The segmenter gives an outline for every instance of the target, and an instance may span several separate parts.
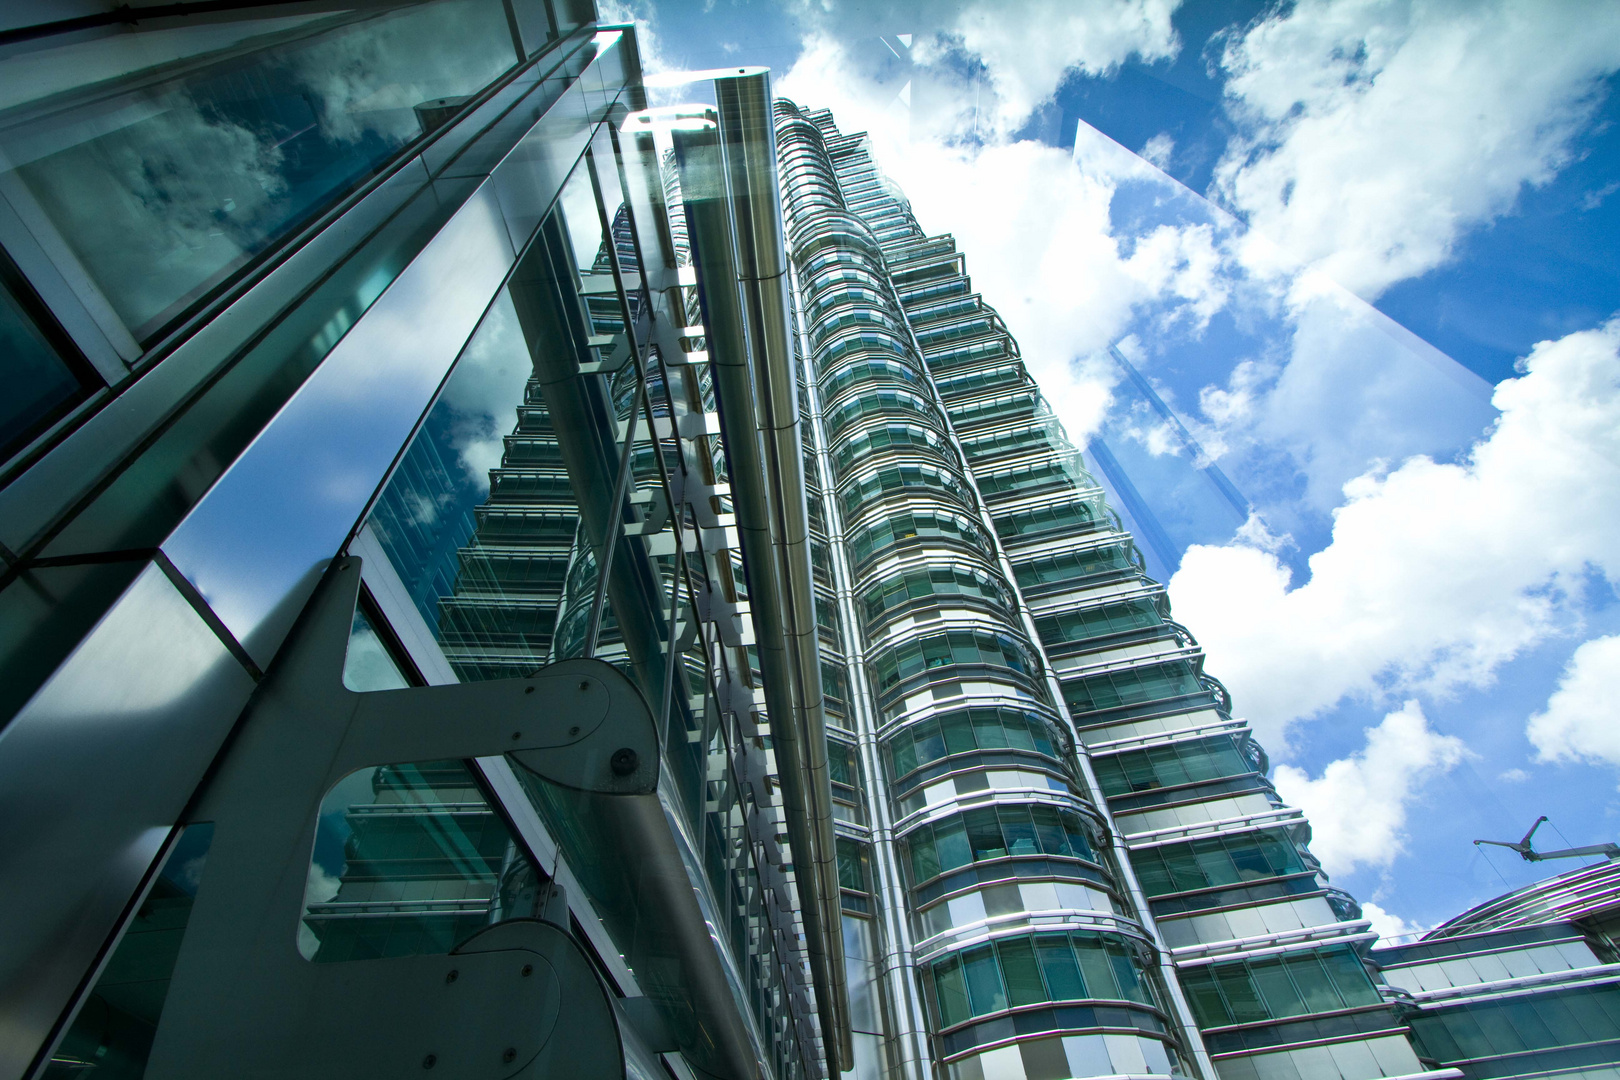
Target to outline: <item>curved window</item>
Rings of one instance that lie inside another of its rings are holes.
[[[950,415],[959,427],[1003,421],[1009,418],[1026,416],[1045,410],[1045,405],[1037,391],[1027,391],[987,399],[975,400],[966,405],[954,406],[949,409]]]
[[[1019,450],[1048,449],[1062,454],[1071,450],[1061,431],[1046,423],[1040,424],[1008,431],[1001,431],[964,440],[963,445],[964,451],[973,459],[993,457]]]
[[[1055,531],[1078,532],[1093,529],[1103,517],[1100,500],[1087,499],[1044,506],[1003,516],[996,519],[997,532],[1005,539]]]
[[[1093,758],[1093,765],[1104,794],[1114,796],[1166,787],[1174,787],[1256,772],[1255,764],[1244,755],[1236,738],[1228,734],[1209,739],[1193,740]]]
[[[894,355],[910,360],[912,356],[903,338],[898,335],[874,330],[864,330],[859,333],[842,337],[817,353],[818,367],[823,371],[831,369],[846,358],[865,353]]]
[[[940,538],[967,545],[983,551],[987,548],[976,522],[968,517],[944,512],[913,511],[889,515],[885,519],[851,533],[848,546],[853,562],[857,564],[900,543],[919,538]]]
[[[1208,692],[1199,679],[1188,661],[1179,660],[1140,668],[1103,673],[1064,684],[1064,699],[1075,715],[1137,705]]]
[[[902,302],[907,306],[923,304],[944,297],[965,294],[969,289],[968,281],[964,278],[956,278],[949,281],[906,290],[901,293]]]
[[[924,982],[938,1028],[947,1029],[975,1017],[1018,1007],[1054,1001],[1115,1000],[1154,1004],[1137,952],[1127,939],[1103,933],[1044,933],[1005,938],[951,956],[932,965]]]
[[[838,481],[844,479],[856,462],[863,461],[872,455],[893,448],[914,452],[925,452],[951,464],[950,457],[942,443],[941,437],[928,429],[917,425],[893,423],[869,430],[841,444],[831,458]]]
[[[1299,849],[1284,830],[1270,829],[1204,838],[1132,851],[1131,861],[1145,893],[1151,897],[1231,885],[1308,872],[1308,867]]]
[[[1134,547],[1128,541],[1059,554],[1015,565],[1015,576],[1020,587],[1026,589],[1051,584],[1078,582],[1093,576],[1136,571],[1142,567],[1135,557]]]
[[[1010,636],[967,629],[928,634],[901,643],[877,655],[870,664],[871,676],[880,694],[897,686],[906,680],[930,670],[955,665],[975,665],[1001,667],[1032,677],[1037,674],[1038,668],[1034,655],[1028,648]]]
[[[865,287],[877,293],[883,294],[881,282],[877,275],[863,264],[840,263],[831,263],[817,272],[815,276],[804,280],[804,293],[814,298],[819,297],[822,290],[831,289],[846,283]]]
[[[830,315],[811,329],[812,344],[819,345],[841,330],[857,326],[867,327],[874,326],[896,332],[900,329],[899,322],[882,310],[864,308],[842,309],[837,314]]]
[[[890,302],[886,294],[877,288],[862,282],[857,282],[819,293],[806,305],[806,315],[811,321],[818,320],[831,309],[846,302],[861,303],[885,310],[889,308]]]
[[[886,389],[864,394],[839,404],[826,414],[826,421],[829,437],[835,438],[846,428],[862,416],[893,412],[918,415],[932,420],[935,412],[930,402],[918,394],[905,391]]]
[[[1161,606],[1162,595],[1154,597],[1146,597],[1042,617],[1036,620],[1036,630],[1044,644],[1053,647],[1162,626],[1164,622]]]
[[[871,623],[917,599],[941,595],[958,595],[980,598],[1005,611],[1011,607],[1011,596],[1001,582],[983,571],[958,564],[953,566],[932,566],[913,569],[888,575],[864,590],[861,599],[866,620]]]
[[[1078,813],[1043,804],[1008,804],[976,808],[938,822],[925,823],[905,836],[900,847],[914,887],[945,873],[979,862],[1010,857],[1056,856],[1097,862],[1084,819]]]
[[[1350,947],[1340,947],[1268,958],[1182,968],[1178,973],[1201,1028],[1255,1022],[1378,1004],[1382,999],[1359,958]]]
[[[1032,494],[1039,489],[1059,486],[1079,490],[1092,490],[1098,486],[1093,478],[1079,468],[1070,459],[1060,458],[1022,467],[984,474],[978,481],[980,492],[986,496],[1010,492],[1022,494]]]
[[[920,391],[925,391],[926,383],[922,375],[909,366],[887,357],[857,358],[854,362],[838,368],[832,375],[823,377],[819,384],[823,400],[830,402],[850,386],[863,381],[874,381],[886,379],[915,387]]]
[[[934,466],[908,464],[888,467],[848,484],[839,496],[839,504],[846,518],[852,518],[875,499],[921,489],[947,496],[971,508],[971,501],[960,480],[955,476]]]
[[[1038,714],[1001,707],[966,709],[932,717],[906,727],[885,741],[884,754],[891,776],[897,781],[919,768],[953,755],[988,749],[1009,749],[1029,751],[1055,758],[1054,747],[1047,723]]]
[[[1028,385],[1031,381],[1021,365],[1011,364],[938,379],[937,384],[941,394],[947,396],[963,396],[973,393],[1008,386]],[[926,350],[928,342],[919,335],[919,340]]]

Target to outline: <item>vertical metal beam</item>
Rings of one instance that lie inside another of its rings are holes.
[[[788,283],[768,72],[738,68],[738,75],[717,79],[718,128],[674,133],[726,447],[738,529],[749,585],[751,607],[802,910],[830,1071],[852,1064],[831,799],[809,548],[809,537],[789,314]]]

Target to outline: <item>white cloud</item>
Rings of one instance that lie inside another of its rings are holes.
[[[1510,211],[1524,185],[1544,185],[1572,158],[1572,140],[1590,121],[1603,93],[1601,80],[1620,67],[1620,6],[1603,3],[1548,4],[1525,0],[1300,0],[1230,40],[1226,53],[1228,109],[1240,127],[1216,171],[1215,188],[1260,231],[1366,298],[1443,263],[1462,233]]]
[[[1620,320],[1537,345],[1524,363],[1526,374],[1498,385],[1493,400],[1502,415],[1488,436],[1455,465],[1413,456],[1388,474],[1367,473],[1344,485],[1345,503],[1335,510],[1331,544],[1309,558],[1310,580],[1292,588],[1290,572],[1274,554],[1250,543],[1191,547],[1168,587],[1178,618],[1200,635],[1212,670],[1227,683],[1265,741],[1280,749],[1290,722],[1322,712],[1348,696],[1376,698],[1392,687],[1437,691],[1488,684],[1497,668],[1536,642],[1578,624],[1581,580],[1590,566],[1620,583],[1620,532],[1613,527],[1620,500],[1620,325]]]
[[[1372,930],[1388,943],[1390,939],[1421,933],[1427,928],[1410,923],[1400,916],[1386,910],[1378,904],[1364,901],[1361,905],[1363,917],[1370,921]]]
[[[1168,170],[1175,147],[1174,139],[1166,132],[1160,132],[1149,139],[1139,152],[1139,156],[1151,163],[1162,170]]]
[[[1276,767],[1273,781],[1286,802],[1303,810],[1312,824],[1311,849],[1330,874],[1344,874],[1361,866],[1388,867],[1404,849],[1409,805],[1418,797],[1423,783],[1457,764],[1467,754],[1461,739],[1432,731],[1417,701],[1407,701],[1401,710],[1387,714],[1377,727],[1366,729],[1366,746],[1351,757],[1332,761],[1315,780],[1302,770],[1286,765]]]
[[[1023,126],[1036,111],[1052,101],[1062,81],[1072,73],[1106,75],[1133,56],[1150,61],[1175,57],[1180,45],[1170,19],[1181,0],[1093,0],[1081,5],[1068,0],[1004,0],[998,3],[955,0],[892,0],[886,3],[841,3],[836,0],[802,0],[794,7],[807,28],[806,54],[815,54],[826,42],[869,43],[880,34],[898,34],[910,39],[909,61],[899,74],[873,70],[866,89],[889,101],[906,91],[917,110],[916,120],[936,138],[1002,141]]]
[[[1556,690],[1549,697],[1546,708],[1529,718],[1527,734],[1541,761],[1598,761],[1620,764],[1620,711],[1616,704],[1615,685],[1620,676],[1620,635],[1591,639],[1577,648],[1565,668]]]
[[[1073,439],[1080,443],[1101,424],[1118,372],[1102,351],[1122,334],[1139,312],[1152,305],[1162,322],[1196,334],[1228,300],[1220,236],[1211,225],[1160,226],[1124,245],[1113,233],[1109,209],[1119,182],[1151,172],[1137,157],[1093,132],[1097,150],[1080,169],[1068,153],[1030,140],[963,144],[917,123],[889,88],[864,78],[844,48],[829,36],[807,40],[806,51],[775,90],[806,108],[830,108],[844,133],[868,132],[874,158],[906,194],[921,225],[929,233],[950,232],[969,255],[973,284],[1004,318],[1041,390]]]

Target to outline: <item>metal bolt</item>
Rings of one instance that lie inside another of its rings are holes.
[[[525,688],[525,694],[531,694],[535,691],[535,687],[531,685]]]
[[[590,683],[587,681],[581,681],[578,685],[578,689],[581,691],[586,691],[590,689]]]
[[[445,978],[446,983],[449,984],[456,982],[459,977],[459,971],[455,969],[451,969],[447,974]]]
[[[521,731],[514,731],[511,737],[512,741],[519,741],[522,735]]]
[[[437,1059],[435,1054],[429,1053],[424,1058],[421,1066],[425,1069],[431,1070],[436,1064]]]
[[[627,777],[636,771],[638,764],[638,756],[634,749],[624,747],[614,752],[610,760],[610,766],[613,773],[620,777]]]
[[[568,733],[570,737],[577,736],[581,730],[579,726],[571,726]]]
[[[533,974],[533,964],[525,964],[521,970],[521,975],[525,978]]]
[[[517,1055],[515,1048],[508,1048],[503,1052],[502,1059],[503,1063],[510,1063],[514,1061]]]

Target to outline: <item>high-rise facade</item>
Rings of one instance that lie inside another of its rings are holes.
[[[846,672],[847,700],[829,705],[830,759],[846,761],[852,789],[839,829],[847,885],[866,883],[845,930],[873,959],[851,966],[852,999],[885,1003],[884,1027],[866,1027],[871,1057],[905,1075],[1000,1079],[1214,1072],[1227,1079],[1428,1076],[1366,954],[1373,937],[1352,898],[1331,887],[1307,848],[1308,825],[1266,782],[1267,760],[1182,625],[1033,382],[999,316],[976,293],[952,238],[924,234],[899,191],[878,172],[862,136],[841,134],[831,116],[778,102],[778,136],[803,362],[806,448],[817,461],[809,491],[826,653]]]
[[[166,5],[106,14],[42,0],[0,14],[0,330],[10,394],[0,415],[0,821],[0,1077],[575,1076],[997,1080],[1173,1075],[1240,1080],[1457,1076],[1419,1062],[1393,990],[1368,961],[1368,925],[1308,855],[1306,822],[1274,797],[1261,753],[1049,410],[949,236],[925,236],[858,136],[770,94],[767,74],[747,67],[714,79],[711,103],[649,110],[632,27],[600,25],[588,3],[562,0]]]

